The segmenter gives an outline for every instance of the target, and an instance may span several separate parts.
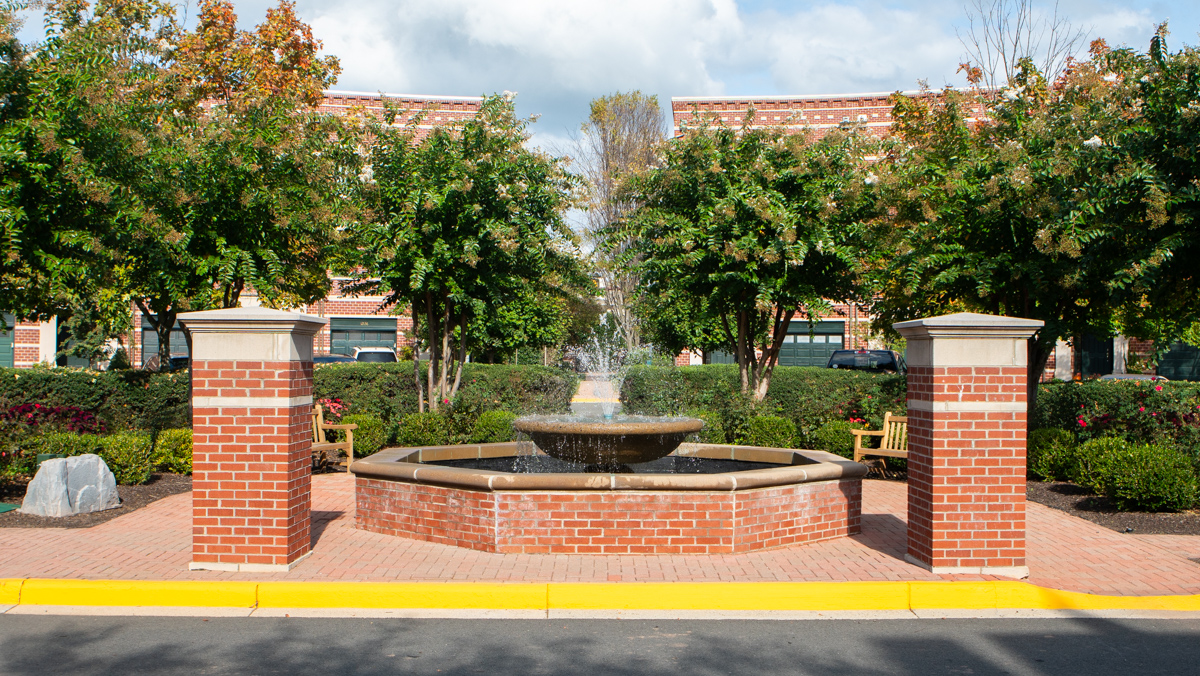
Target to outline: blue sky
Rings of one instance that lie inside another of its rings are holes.
[[[535,142],[558,146],[580,127],[591,98],[618,90],[638,89],[658,95],[665,107],[671,96],[812,94],[887,91],[915,88],[921,79],[933,86],[962,83],[954,72],[964,52],[954,29],[965,26],[963,0],[892,1],[852,0],[807,2],[782,0],[297,0],[299,14],[310,23],[328,51],[341,57],[344,71],[336,88],[371,92],[470,95],[516,90],[521,114],[540,114]],[[1200,43],[1200,1],[1119,1],[1061,0],[1058,11],[1110,43],[1145,49],[1156,23],[1170,19],[1173,46]],[[241,21],[248,28],[259,21],[271,3],[261,0],[234,1]],[[38,39],[40,20],[32,16],[22,37]]]

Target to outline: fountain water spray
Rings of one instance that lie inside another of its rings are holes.
[[[637,347],[631,349],[626,346],[615,328],[609,327],[607,314],[600,316],[600,326],[583,345],[573,346],[567,349],[567,354],[578,363],[589,376],[607,381],[611,386],[614,399],[601,402],[603,418],[610,419],[614,417],[623,382],[631,365],[649,363],[653,354],[652,346]]]

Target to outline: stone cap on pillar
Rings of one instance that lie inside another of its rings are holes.
[[[1044,321],[1029,319],[964,312],[901,322],[892,325],[904,338],[952,338],[961,337],[984,338],[988,337],[1022,339],[1029,338],[1044,325]]]
[[[266,308],[252,307],[193,312],[180,314],[179,321],[190,337],[192,358],[198,360],[312,361],[312,337],[328,323],[328,319]]]
[[[910,367],[925,366],[1028,366],[1027,339],[1043,326],[1044,321],[971,313],[956,313],[892,324],[894,328],[909,341],[906,359]]]

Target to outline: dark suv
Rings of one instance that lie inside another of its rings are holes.
[[[889,350],[872,350],[861,349],[857,350],[837,350],[833,352],[827,364],[827,368],[860,370],[878,373],[895,373],[906,374],[907,367],[903,357],[895,351]]]

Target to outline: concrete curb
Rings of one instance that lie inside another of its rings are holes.
[[[432,611],[506,611],[518,614],[632,616],[643,614],[680,613],[737,614],[768,612],[812,613],[895,612],[927,616],[949,616],[954,611],[1093,611],[1200,612],[1200,595],[1154,596],[1107,596],[1057,590],[1015,581],[945,582],[621,583],[491,583],[413,582],[405,583],[73,580],[31,579],[0,579],[0,607],[11,606],[6,612],[18,613],[22,607],[241,608],[262,611],[269,609],[402,609]]]

